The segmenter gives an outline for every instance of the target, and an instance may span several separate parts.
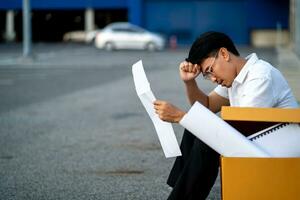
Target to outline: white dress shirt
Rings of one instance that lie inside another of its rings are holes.
[[[243,68],[234,80],[230,88],[223,87],[220,85],[215,88],[214,91],[221,96],[229,99],[230,106],[241,107],[267,107],[290,108],[294,108],[298,107],[298,105],[287,82],[283,76],[280,71],[275,68],[270,64],[258,58],[256,54],[253,53],[246,57],[247,61]]]

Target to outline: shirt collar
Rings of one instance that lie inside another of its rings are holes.
[[[246,64],[243,66],[241,70],[237,76],[234,80],[234,81],[239,83],[241,84],[243,83],[248,72],[250,67],[256,62],[258,61],[258,57],[257,57],[256,53],[253,53],[249,55],[245,58],[247,60]]]

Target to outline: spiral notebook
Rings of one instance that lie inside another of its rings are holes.
[[[249,139],[267,152],[274,157],[300,157],[300,124],[296,123],[280,123],[258,132],[254,134],[247,137]]]

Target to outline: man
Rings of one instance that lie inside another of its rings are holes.
[[[238,51],[230,38],[223,33],[217,32],[206,32],[196,39],[191,48],[187,59],[180,64],[179,69],[180,76],[185,85],[188,98],[191,105],[197,101],[216,113],[220,111],[222,106],[255,107],[265,107],[294,108],[298,106],[296,101],[287,82],[279,71],[265,61],[258,59],[257,55],[254,53],[245,58],[240,57]],[[214,183],[218,173],[219,161],[219,155],[213,150],[185,129],[181,144],[182,156],[177,158],[172,169],[167,182],[173,189],[168,199],[182,199],[186,200],[193,199],[206,199]],[[161,119],[169,122],[178,123],[186,113],[168,102],[158,100],[154,102],[154,108]],[[195,80],[201,72],[204,78],[213,81],[219,85],[208,95],[201,91]]]

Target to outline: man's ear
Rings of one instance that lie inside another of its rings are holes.
[[[220,49],[220,53],[223,59],[228,62],[230,59],[230,54],[228,50],[226,49],[228,48],[223,47],[221,48]]]

